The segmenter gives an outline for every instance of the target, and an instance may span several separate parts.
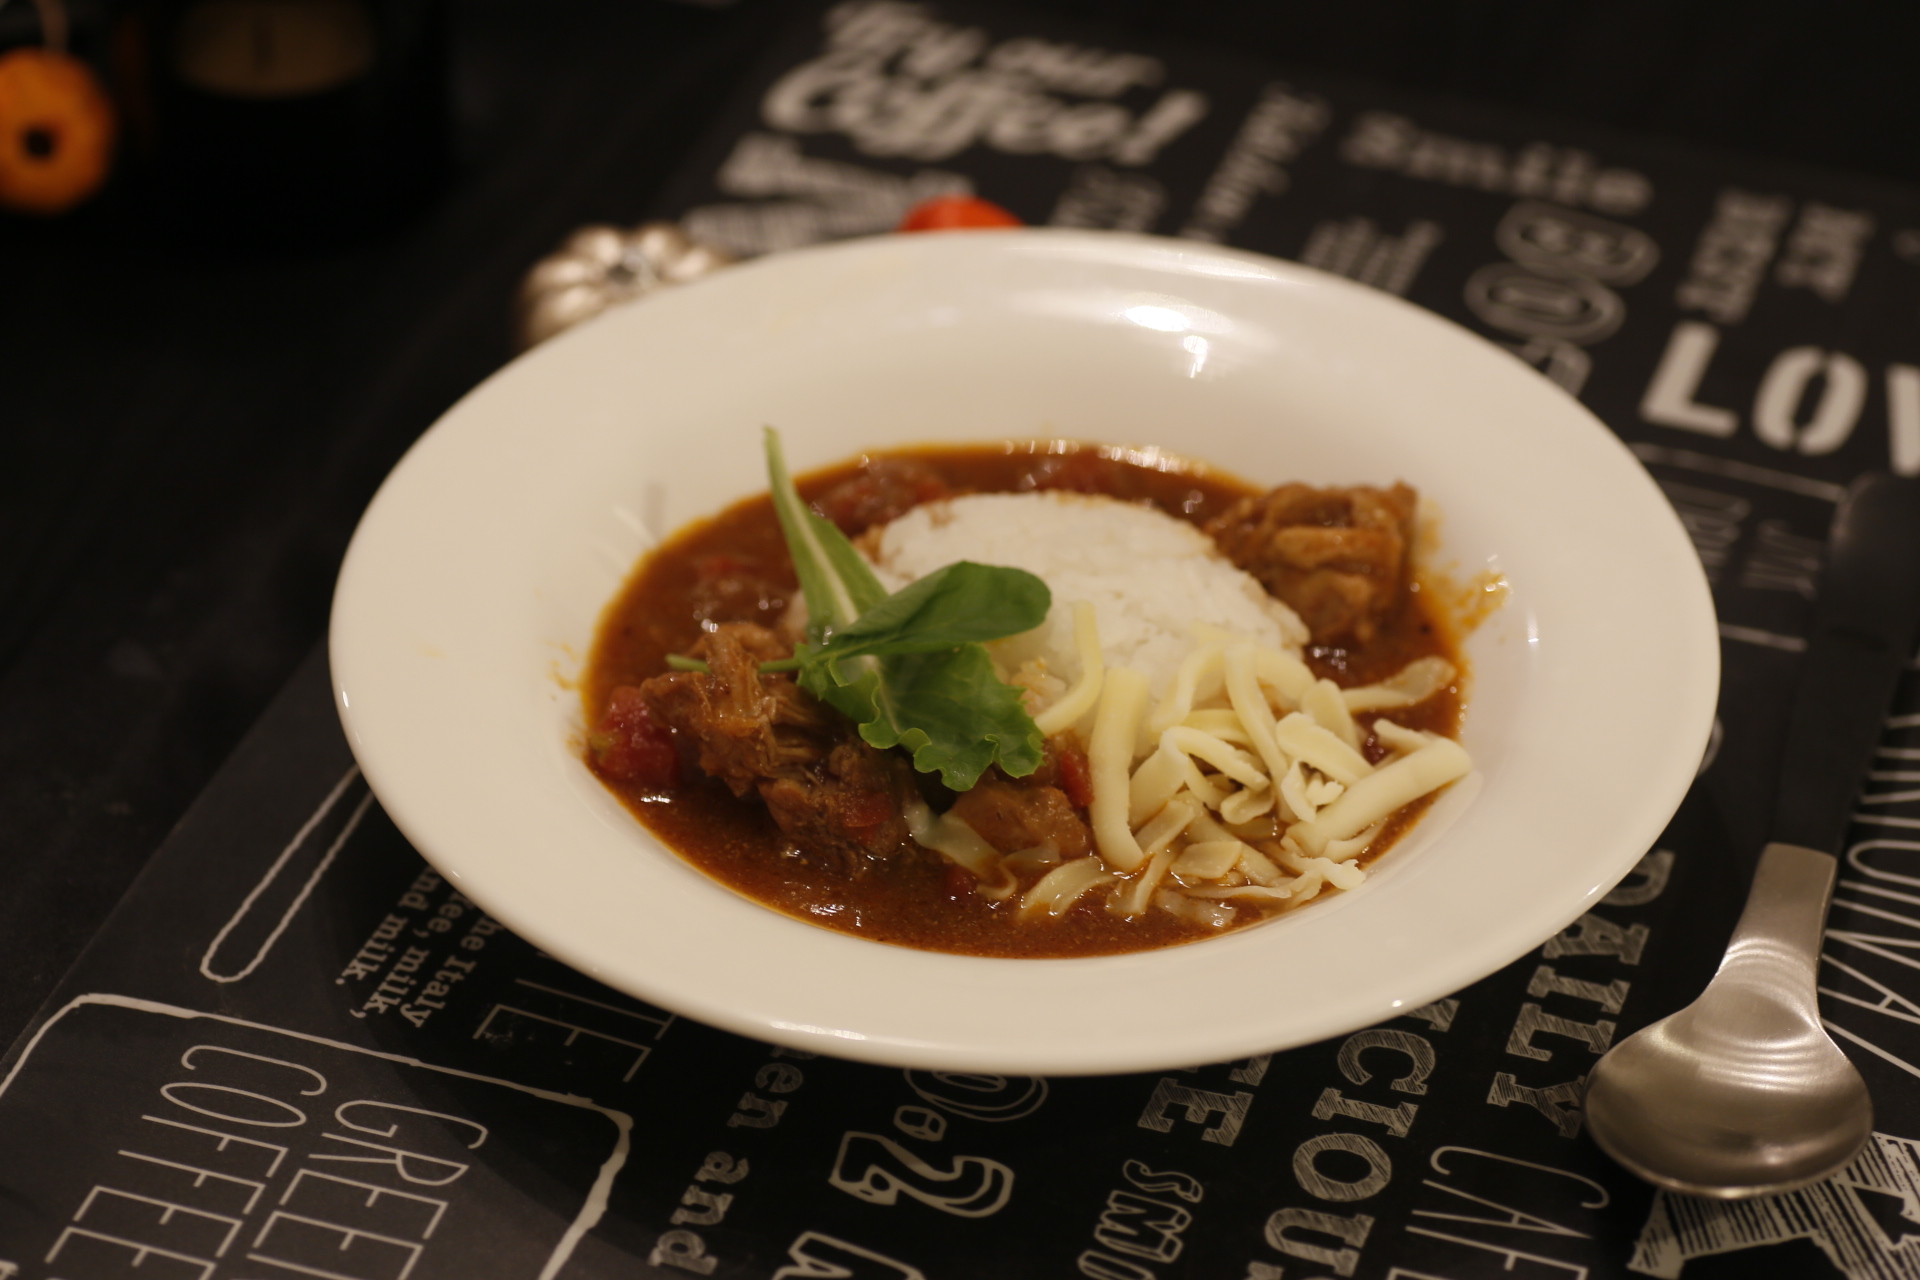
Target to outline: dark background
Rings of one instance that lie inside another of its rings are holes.
[[[525,268],[582,222],[640,220],[708,119],[798,6],[760,0],[719,8],[654,0],[392,0],[412,50],[395,110],[408,128],[375,131],[384,166],[335,178],[330,155],[273,178],[242,139],[187,154],[129,146],[109,188],[88,206],[54,221],[0,215],[0,967],[0,1044],[17,1032],[199,789],[324,630],[333,575],[358,513],[401,451],[452,401],[510,356],[510,300]],[[1130,45],[1220,45],[1292,68],[1333,71],[1579,122],[1909,182],[1920,181],[1920,11],[1885,6],[1680,0],[1544,5],[1508,0],[1044,2],[1023,7],[1107,26]],[[75,3],[75,51],[105,67],[115,61],[115,24],[142,5]],[[38,39],[29,0],[0,6],[0,47]]]

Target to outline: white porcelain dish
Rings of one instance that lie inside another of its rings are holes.
[[[339,579],[330,640],[336,698],[352,747],[380,801],[411,842],[462,889],[520,935],[603,982],[703,1022],[791,1046],[888,1064],[1021,1074],[1116,1072],[1224,1060],[1344,1033],[1447,994],[1520,956],[1595,904],[1654,842],[1696,772],[1716,704],[1719,653],[1709,592],[1682,528],[1639,465],[1589,412],[1504,351],[1393,297],[1285,262],[1183,242],[1072,231],[895,236],[777,255],[611,313],[520,358],[455,406],[398,465],[364,516]],[[1071,960],[992,960],[894,948],[812,926],[735,895],[660,846],[582,766],[578,672],[602,610],[654,538],[763,487],[760,426],[778,425],[797,471],[889,444],[1054,437],[1162,447],[1264,482],[1412,482],[1443,511],[1443,555],[1462,577],[1492,566],[1511,583],[1511,598],[1468,642],[1475,675],[1464,735],[1478,768],[1386,856],[1363,888],[1218,939],[1149,953]]]

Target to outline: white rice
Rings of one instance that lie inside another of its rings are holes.
[[[1298,652],[1308,632],[1295,614],[1227,560],[1200,529],[1154,509],[1109,498],[1061,492],[970,495],[920,506],[863,540],[889,590],[959,560],[1027,569],[1048,583],[1054,599],[1047,620],[1036,630],[989,645],[997,663],[1010,671],[1038,658],[1049,674],[1070,684],[1081,674],[1074,641],[1073,601],[1093,604],[1106,666],[1131,667],[1147,675],[1154,697],[1164,692],[1183,658],[1193,649],[1196,623],[1208,624],[1267,646]]]

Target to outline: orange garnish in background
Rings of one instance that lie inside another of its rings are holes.
[[[117,130],[114,107],[88,65],[64,53],[20,47],[0,56],[0,205],[35,214],[58,214],[85,200],[103,184],[108,173]]]
[[[895,230],[904,232],[1024,226],[1022,220],[998,205],[974,196],[950,195],[928,199],[911,208]]]

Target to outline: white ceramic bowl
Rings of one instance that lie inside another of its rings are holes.
[[[1656,839],[1696,772],[1716,701],[1719,651],[1710,596],[1682,527],[1639,465],[1589,412],[1510,355],[1429,313],[1365,287],[1280,261],[1180,241],[1038,230],[880,238],[774,256],[611,313],[520,358],[455,406],[402,460],[366,512],[340,574],[330,634],[335,694],[352,747],[380,801],[414,846],[487,910],[535,944],[609,985],[715,1026],[797,1047],[881,1063],[1008,1073],[1097,1073],[1223,1060],[1331,1037],[1445,995],[1518,957],[1595,904]],[[1149,953],[1070,960],[981,959],[890,947],[809,925],[735,895],[660,846],[582,766],[578,672],[603,608],[655,537],[764,487],[760,426],[778,425],[797,471],[889,444],[1056,437],[1158,446],[1263,482],[1411,482],[1443,510],[1442,552],[1463,577],[1490,565],[1508,578],[1511,598],[1468,642],[1474,677],[1464,737],[1478,765],[1355,891],[1218,939]]]

